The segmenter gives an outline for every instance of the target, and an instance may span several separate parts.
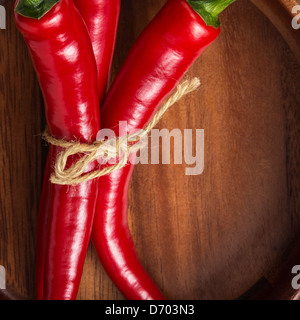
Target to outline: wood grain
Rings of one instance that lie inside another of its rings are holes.
[[[140,259],[147,270],[169,299],[236,299],[262,278],[271,280],[274,267],[282,261],[285,252],[300,229],[299,162],[300,109],[300,68],[295,56],[281,35],[268,19],[248,0],[240,0],[222,15],[223,34],[197,61],[186,76],[199,76],[202,83],[201,89],[185,98],[168,113],[156,128],[205,129],[205,170],[201,176],[185,176],[185,165],[137,165],[130,188],[129,200],[130,226]],[[39,136],[45,125],[42,100],[38,85],[24,42],[14,26],[11,1],[0,1],[7,8],[7,30],[0,30],[0,128],[1,132],[0,147],[0,264],[6,267],[8,285],[16,289],[19,295],[29,298],[34,298],[34,260],[36,219],[46,150]],[[135,39],[164,3],[165,0],[123,1],[117,46],[113,67],[113,76],[117,73]],[[88,252],[78,299],[124,299],[106,275],[97,259],[94,249],[91,245]]]
[[[297,5],[300,5],[300,0],[280,0],[276,1],[272,0],[251,0],[269,19],[279,31],[282,35],[294,53],[299,63],[300,63],[300,37],[299,30],[294,30],[291,26],[292,19],[294,15],[292,12],[292,8]]]

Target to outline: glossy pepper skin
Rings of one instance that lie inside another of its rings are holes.
[[[29,49],[44,97],[46,114],[48,126],[52,135],[60,139],[72,140],[75,138],[83,142],[92,142],[100,128],[99,102],[97,90],[97,82],[96,63],[86,27],[72,0],[61,0],[44,16],[39,20],[25,17],[15,12],[16,25],[23,35]],[[39,297],[48,300],[67,300],[76,298],[92,227],[95,204],[98,188],[97,181],[91,181],[75,187],[71,186],[62,186],[51,184],[49,203],[48,224],[46,239],[39,253],[44,255],[44,270],[37,274],[43,274],[43,292],[38,292]],[[51,146],[50,151],[51,167],[61,149]],[[45,222],[39,222],[39,226],[47,226]],[[92,164],[90,169],[95,169]]]
[[[86,25],[92,45],[97,67],[97,84],[99,99],[100,103],[104,99],[107,89],[117,33],[118,22],[120,11],[120,0],[90,0],[87,6],[85,0],[73,0]],[[38,221],[37,236],[36,259],[36,296],[39,300],[43,299],[44,275],[44,259],[47,242],[46,231],[48,227],[49,213],[50,183],[49,182],[51,172],[50,167],[50,151],[45,169],[43,187],[40,203]]]
[[[128,134],[135,132],[144,127],[149,121],[165,97],[170,94],[189,68],[205,49],[209,45],[219,36],[220,29],[205,24],[200,15],[195,12],[185,0],[169,0],[137,40],[130,51],[124,64],[107,95],[101,114],[101,124],[103,128],[111,128],[119,135],[118,126],[120,121],[127,121]],[[127,299],[138,300],[160,300],[165,298],[147,274],[138,259],[128,226],[127,215],[127,197],[129,183],[133,169],[133,164],[128,166],[107,176],[102,177],[99,181],[99,193],[93,229],[92,239],[98,255],[106,271],[117,286]]]
[[[97,83],[98,83],[99,100],[102,102],[106,93],[108,85],[110,72],[116,39],[121,2],[120,0],[87,0],[73,0],[83,19],[87,27],[92,45],[95,57],[98,73]]]

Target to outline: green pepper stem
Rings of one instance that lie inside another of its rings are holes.
[[[33,7],[33,8],[38,6],[45,0],[24,0],[24,5],[28,7]]]
[[[186,0],[189,5],[201,16],[207,25],[217,28],[220,26],[219,18],[219,14],[225,10],[231,4],[237,0]]]
[[[21,15],[29,18],[40,19],[54,7],[60,0],[19,0],[17,5],[15,9],[16,12]]]

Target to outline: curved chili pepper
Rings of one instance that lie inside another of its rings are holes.
[[[81,15],[86,24],[92,44],[97,66],[98,74],[98,89],[100,102],[103,101],[108,85],[110,72],[115,45],[120,9],[121,0],[89,0],[87,5],[87,0],[73,0]]]
[[[99,103],[98,99],[96,65],[91,43],[85,26],[82,19],[71,0],[18,0],[16,4],[15,21],[28,46],[44,97],[46,114],[48,126],[52,135],[59,139],[75,140],[74,138],[87,143],[93,141],[100,128]],[[47,245],[45,249],[43,278],[44,278],[43,299],[60,300],[75,299],[78,289],[93,222],[93,218],[98,187],[96,181],[91,181],[75,186],[62,186],[51,184],[49,208],[49,223],[47,237]],[[50,150],[52,165],[61,150],[53,146]],[[89,169],[94,169],[94,164]]]
[[[226,8],[233,0],[188,1],[184,0],[169,0],[134,44],[122,68],[118,74],[108,94],[101,112],[102,128],[112,128],[118,137],[119,133],[119,121],[127,121],[128,134],[133,133],[144,127],[151,118],[164,98],[171,92],[192,64],[200,55],[218,36],[220,32],[218,14]],[[106,271],[127,299],[165,299],[143,268],[138,259],[130,233],[127,220],[127,196],[129,183],[133,169],[133,164],[128,166],[107,176],[102,177],[99,181],[99,195],[93,229],[92,239],[98,255]],[[203,18],[198,14],[202,12]]]

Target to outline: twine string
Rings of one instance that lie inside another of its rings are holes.
[[[50,178],[50,182],[54,184],[65,185],[75,185],[107,175],[126,166],[128,162],[130,154],[139,151],[144,145],[143,138],[148,135],[160,120],[168,109],[181,99],[182,97],[195,90],[200,86],[200,82],[198,78],[194,78],[190,80],[186,80],[177,86],[177,90],[171,95],[165,104],[159,109],[145,128],[132,134],[106,140],[107,141],[95,141],[91,144],[81,143],[77,141],[67,141],[54,138],[46,128],[42,138],[50,144],[65,149],[59,154],[54,167],[54,172]],[[85,173],[87,167],[101,156],[104,156],[109,159],[118,159],[118,163],[111,165],[100,170],[96,170]],[[78,154],[83,154],[82,157],[68,168],[66,169],[68,158]]]

